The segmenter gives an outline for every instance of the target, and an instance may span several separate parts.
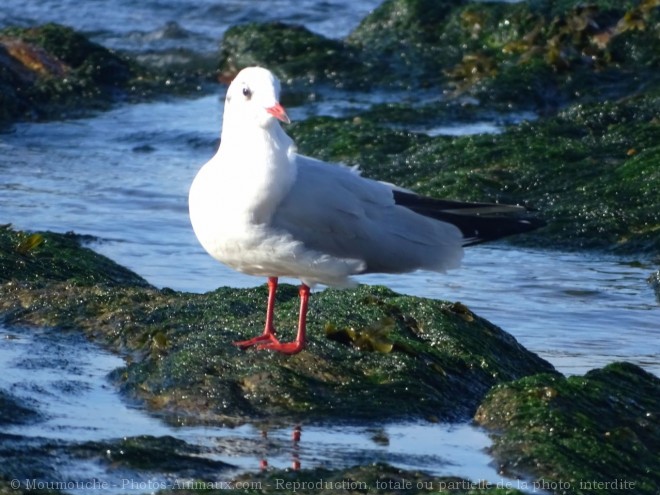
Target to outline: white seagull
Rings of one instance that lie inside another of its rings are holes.
[[[293,142],[279,124],[291,122],[279,101],[281,83],[265,68],[251,67],[241,70],[229,87],[226,95],[220,146],[216,154],[199,171],[190,188],[189,207],[192,226],[201,244],[212,257],[234,269],[247,274],[268,277],[269,292],[265,328],[261,336],[234,343],[241,348],[253,346],[289,354],[300,352],[305,346],[306,317],[310,288],[316,284],[338,287],[354,286],[351,275],[376,272],[403,273],[423,269],[441,272],[458,266],[466,246],[534,229],[544,222],[522,217],[525,207],[483,203],[468,203],[427,198],[389,184],[362,177],[355,168],[323,162],[297,153]],[[294,342],[282,343],[275,337],[274,308],[278,277],[300,278],[300,310],[297,336]]]

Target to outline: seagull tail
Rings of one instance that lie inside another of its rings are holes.
[[[487,203],[463,202],[431,198],[395,189],[393,193],[396,204],[403,206],[421,215],[452,224],[460,229],[464,237],[463,247],[471,246],[512,235],[528,232],[546,225],[544,220],[529,215],[530,210],[524,206]]]

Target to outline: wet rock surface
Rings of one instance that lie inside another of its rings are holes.
[[[531,108],[546,112],[572,101],[588,101],[625,95],[652,81],[657,84],[658,50],[658,7],[655,0],[615,3],[606,0],[591,2],[586,6],[581,2],[559,2],[477,3],[460,1],[440,2],[421,0],[388,0],[375,10],[343,41],[329,40],[296,27],[277,24],[252,24],[233,28],[222,41],[220,70],[229,76],[244,67],[257,64],[272,67],[284,80],[312,83],[332,81],[349,87],[372,86],[409,89],[431,87],[444,88],[446,96],[471,95],[481,99],[483,104],[505,104],[519,108]]]
[[[66,26],[52,23],[28,28],[7,28],[0,31],[0,125],[19,120],[33,120],[67,118],[83,115],[91,111],[107,109],[113,104],[124,101],[134,101],[165,94],[190,94],[200,91],[202,86],[213,79],[212,63],[203,56],[181,56],[159,64],[139,56],[115,52],[89,40],[86,36]]]
[[[534,474],[537,483],[545,482],[551,492],[584,494],[599,493],[624,493],[655,494],[660,483],[660,461],[657,455],[660,444],[660,379],[629,363],[614,363],[601,369],[592,370],[583,376],[564,377],[541,375],[525,378],[515,382],[495,387],[481,405],[475,417],[478,423],[491,430],[494,441],[492,452],[500,464],[502,472],[520,475]]]
[[[260,331],[266,289],[222,289],[206,294],[189,294],[157,289],[79,243],[81,239],[70,234],[16,232],[5,226],[0,232],[5,279],[0,289],[3,324],[78,330],[128,357],[128,365],[113,374],[123,391],[173,422],[231,424],[254,422],[265,428],[294,420],[357,424],[406,418],[461,421],[473,414],[481,397],[496,383],[539,372],[555,373],[549,364],[523,348],[512,337],[461,305],[401,296],[383,288],[361,287],[353,291],[327,291],[313,295],[310,348],[292,358],[268,352],[239,351],[230,342]],[[14,459],[0,470],[3,487],[11,479],[76,481],[62,474],[62,468],[80,459],[101,465],[109,472],[140,485],[154,475],[165,481],[154,488],[162,489],[185,480],[198,479],[227,486],[234,467],[211,458],[235,450],[238,446],[221,442],[213,449],[204,449],[170,437],[128,437],[114,441],[76,442],[3,434],[1,456]],[[283,284],[279,297],[278,324],[288,330],[297,318],[297,289]],[[446,480],[386,467],[355,468],[367,483],[394,473],[433,486]],[[24,411],[21,421],[40,422],[40,414],[9,394],[2,393],[0,417],[14,418],[15,411]],[[345,471],[303,472],[303,480],[322,475],[339,482]],[[410,493],[410,486],[389,485],[381,493]],[[300,475],[275,471],[266,476],[295,481]],[[469,481],[454,479],[444,487],[475,488]],[[262,446],[247,443],[240,449],[257,452]],[[23,480],[18,492],[32,490]]]
[[[51,283],[56,281],[87,285],[98,283],[146,287],[150,285],[140,276],[129,270],[83,246],[83,242],[91,242],[92,238],[77,235],[73,233],[61,234],[49,232],[24,232],[14,230],[9,223],[0,227],[0,282],[38,282]]]
[[[560,2],[476,3],[460,1],[388,0],[366,17],[349,36],[341,40],[329,39],[296,25],[280,23],[251,23],[232,26],[221,40],[217,63],[207,54],[196,54],[183,50],[166,53],[116,53],[88,40],[87,36],[55,23],[31,28],[8,28],[0,31],[0,83],[2,99],[0,123],[29,118],[55,118],[60,115],[73,115],[85,108],[103,108],[117,101],[171,94],[188,94],[200,91],[218,76],[227,81],[245,65],[267,65],[291,87],[360,89],[381,88],[414,90],[437,87],[447,98],[476,97],[482,105],[551,113],[571,102],[589,102],[621,97],[658,84],[660,42],[657,34],[660,15],[656,0],[615,3],[605,0],[590,2]],[[185,29],[171,22],[159,36],[186,37]]]

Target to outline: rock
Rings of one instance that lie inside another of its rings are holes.
[[[9,283],[66,281],[70,283],[88,285],[92,284],[123,285],[145,287],[150,286],[143,278],[103,256],[99,255],[90,249],[82,246],[82,242],[89,239],[72,233],[58,234],[50,232],[30,233],[12,230],[10,225],[0,226],[0,283]]]
[[[34,493],[26,484],[26,480],[60,480],[59,472],[55,458],[59,457],[60,464],[64,454],[62,441],[25,436],[0,433],[0,456],[3,461],[0,465],[0,494],[13,494]],[[43,489],[43,493],[53,494],[59,491]],[[15,482],[10,485],[10,480]],[[18,480],[18,486],[14,480]]]
[[[39,27],[27,28],[6,28],[0,32],[0,70],[2,82],[11,89],[10,100],[14,101],[13,111],[5,116],[13,119],[27,116],[48,117],[67,111],[73,114],[78,106],[92,107],[107,104],[114,96],[115,91],[125,88],[131,79],[136,77],[136,70],[126,59],[99,45],[91,42],[85,37],[69,28],[55,24],[47,24]]]
[[[211,453],[211,449],[206,449],[169,436],[159,437],[144,435],[136,437],[127,437],[114,441],[100,441],[88,442],[71,446],[69,450],[76,457],[95,460],[108,465],[111,470],[116,470],[125,476],[126,470],[144,473],[159,474],[184,479],[202,479],[212,482],[216,482],[224,479],[228,470],[236,467],[221,461],[211,459],[203,455]],[[132,491],[130,486],[126,485],[123,489]]]
[[[0,311],[5,323],[79,329],[119,351],[129,353],[134,359],[114,376],[126,393],[184,421],[235,424],[246,422],[337,419],[349,422],[423,418],[432,420],[459,421],[472,416],[483,396],[495,384],[542,372],[554,373],[552,366],[517,343],[509,334],[472,313],[464,305],[399,295],[383,287],[360,287],[354,290],[326,290],[312,296],[309,321],[310,343],[305,351],[292,357],[270,352],[241,351],[231,343],[262,332],[266,297],[265,287],[246,289],[222,288],[208,294],[190,294],[149,287],[143,280],[73,241],[70,237],[43,233],[45,241],[28,249],[26,254],[14,254],[18,233],[4,229],[0,238],[10,249],[3,262],[10,281],[0,286]],[[285,340],[297,323],[297,288],[283,284],[278,292],[277,326]]]
[[[491,431],[494,443],[491,451],[498,461],[503,472],[525,478],[532,476],[538,488],[546,487],[550,492],[581,494],[624,492],[653,495],[660,484],[660,459],[657,454],[660,449],[660,379],[629,363],[614,363],[601,369],[593,370],[582,376],[563,377],[544,374],[497,386],[490,392],[475,415],[476,421]],[[534,487],[531,481],[526,488]]]
[[[25,28],[10,27],[0,31],[0,125],[6,125],[16,120],[61,118],[65,116],[78,116],[94,109],[105,109],[117,101],[136,100],[159,94],[188,94],[199,91],[202,85],[212,78],[215,71],[207,57],[182,52],[157,55],[135,55],[119,54],[91,41],[84,35],[62,25],[51,23],[40,26]]]
[[[226,31],[220,47],[220,72],[226,80],[230,80],[244,67],[258,65],[271,68],[273,72],[290,86],[294,84],[308,85],[330,83],[339,87],[356,87],[365,84],[361,82],[369,72],[369,68],[364,66],[356,51],[340,41],[329,39],[314,33],[303,27],[276,22],[264,24],[252,23],[234,26]]]
[[[236,26],[227,31],[221,46],[221,71],[230,77],[244,67],[257,64],[272,68],[286,82],[328,83],[348,88],[433,88],[447,98],[471,95],[485,105],[506,105],[511,109],[530,109],[550,113],[571,102],[620,97],[659,82],[660,43],[657,31],[660,15],[654,0],[618,3],[607,0],[594,1],[585,6],[580,2],[483,2],[415,0],[388,0],[375,9],[344,41],[330,40],[300,27],[275,23]]]
[[[450,14],[467,2],[460,0],[452,0],[440,2],[432,0],[387,0],[366,17],[347,39],[348,43],[362,51],[364,59],[387,66],[388,70],[376,73],[381,85],[411,87],[437,86],[442,84],[444,79],[443,70],[460,60],[462,47],[452,39],[448,39],[445,27]]]

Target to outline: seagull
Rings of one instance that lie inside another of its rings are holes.
[[[242,273],[267,277],[268,299],[264,332],[257,337],[233,343],[240,348],[268,349],[287,354],[299,353],[306,344],[306,321],[310,289],[318,284],[334,287],[356,286],[350,276],[369,273],[404,273],[422,269],[441,272],[458,267],[465,247],[534,229],[544,224],[541,220],[523,215],[527,210],[524,206],[483,203],[470,203],[426,197],[391,184],[363,177],[357,168],[325,162],[298,154],[293,141],[279,124],[291,122],[280,101],[280,81],[268,70],[261,67],[249,67],[239,71],[226,93],[220,146],[216,153],[198,172],[189,191],[189,210],[192,227],[201,245],[213,258]],[[274,318],[275,298],[279,277],[292,277],[301,280],[299,291],[300,307],[297,335],[293,342],[280,342],[275,334]]]

